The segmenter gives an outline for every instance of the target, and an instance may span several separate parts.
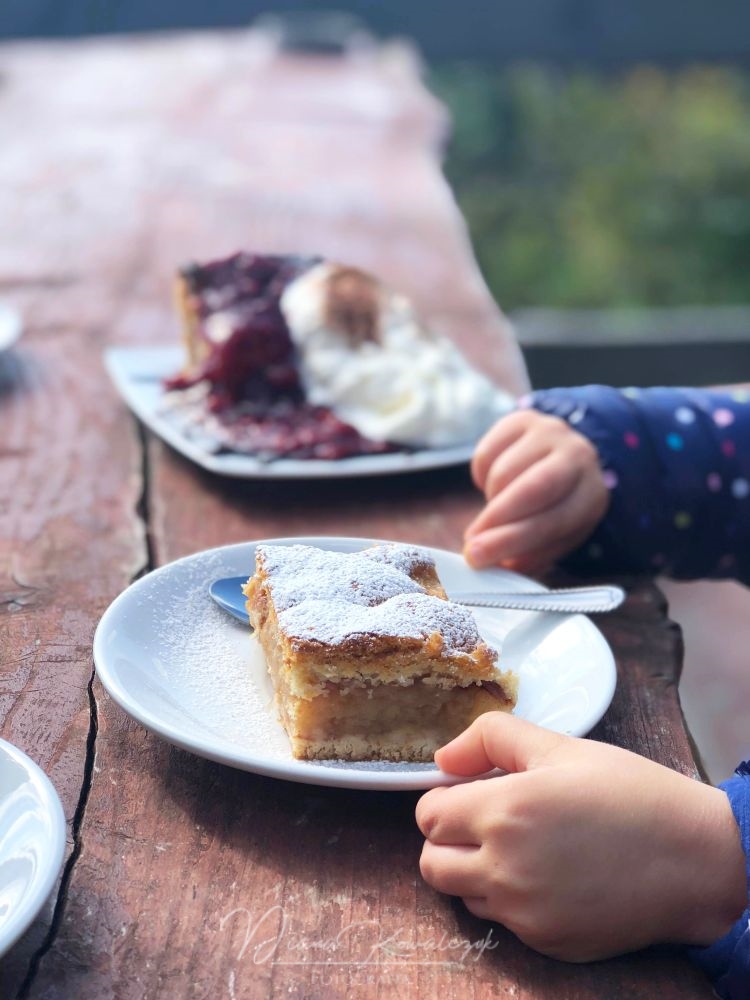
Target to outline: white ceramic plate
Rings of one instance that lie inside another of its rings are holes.
[[[296,459],[280,459],[273,461],[262,461],[252,456],[229,452],[215,453],[208,441],[199,439],[177,412],[171,412],[164,407],[163,380],[179,371],[183,358],[179,347],[150,348],[112,348],[105,353],[105,363],[110,376],[123,399],[141,421],[177,451],[207,470],[231,477],[274,479],[320,478],[371,476],[441,468],[468,463],[473,453],[473,443],[449,448],[359,456],[336,460]]]
[[[50,781],[37,765],[13,745],[0,740],[0,955],[4,954],[29,926],[48,898],[62,865],[65,843],[65,820],[59,799]]]
[[[371,789],[417,789],[452,782],[432,764],[308,762],[293,759],[287,737],[277,721],[262,651],[248,629],[214,605],[207,592],[210,581],[223,576],[251,575],[254,565],[255,542],[208,550],[164,566],[133,584],[113,602],[99,623],[94,639],[94,659],[99,677],[110,695],[133,717],[174,744],[207,758],[260,774],[307,783]],[[517,714],[556,731],[582,736],[602,717],[614,693],[617,672],[610,648],[594,624],[584,616],[483,609],[473,609],[483,638],[501,651],[501,663],[521,675]],[[499,570],[478,573],[468,568],[460,555],[429,548],[447,591],[543,589],[524,577]],[[304,543],[339,551],[357,551],[374,540],[320,537],[275,539],[278,544]]]

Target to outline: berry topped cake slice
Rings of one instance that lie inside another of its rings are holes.
[[[184,370],[167,382],[171,399],[181,395],[195,409],[196,395],[203,409],[199,414],[202,432],[216,440],[218,447],[271,459],[277,457],[332,459],[394,451],[472,444],[511,404],[510,397],[469,365],[455,344],[421,324],[409,300],[359,268],[306,257],[239,253],[225,259],[183,268],[174,284],[186,358]]]
[[[280,302],[287,287],[316,264],[315,258],[241,254],[203,265],[194,264],[182,269],[174,284],[187,363],[181,373],[168,381],[167,388],[178,391],[198,387],[204,390],[200,420],[203,431],[216,440],[220,449],[257,455],[268,460],[277,457],[334,459],[393,450],[387,442],[370,440],[326,406],[308,400],[302,380],[297,352]]]
[[[276,706],[296,758],[315,759],[431,761],[436,749],[457,735],[482,713],[494,710],[511,711],[516,703],[517,678],[496,666],[497,653],[481,639],[471,611],[448,600],[431,557],[415,546],[377,545],[358,552],[335,552],[304,545],[259,545],[256,550],[256,571],[245,587],[250,622],[263,649],[275,692]]]

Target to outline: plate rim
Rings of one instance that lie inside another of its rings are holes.
[[[20,311],[8,304],[4,303],[0,303],[0,354],[11,349],[19,340],[23,331],[23,320]]]
[[[0,737],[0,768],[3,761],[10,760],[23,768],[49,823],[49,849],[29,883],[29,888],[15,914],[11,915],[0,929],[0,956],[4,955],[21,937],[31,925],[49,897],[62,868],[66,843],[67,827],[61,800],[51,780],[38,764],[17,746]]]
[[[299,762],[270,759],[249,765],[247,760],[239,760],[232,745],[198,736],[187,740],[169,724],[156,719],[134,699],[107,667],[104,646],[106,630],[123,603],[131,599],[155,574],[164,575],[174,570],[176,566],[245,549],[252,551],[260,544],[278,544],[353,543],[360,547],[376,543],[389,543],[384,539],[349,536],[277,536],[212,547],[180,557],[153,570],[132,583],[113,599],[98,622],[93,638],[93,657],[97,676],[110,697],[129,715],[150,731],[186,751],[221,764],[267,777],[313,785],[379,791],[405,791],[424,790],[440,785],[455,784],[467,780],[441,771],[433,764],[420,771],[390,771],[336,769],[312,762]],[[617,684],[616,662],[611,647],[596,625],[586,615],[576,614],[565,617],[583,619],[598,639],[608,660],[610,682],[598,704],[593,707],[588,720],[572,735],[585,735],[598,723],[610,706]],[[429,552],[460,559],[460,553],[430,545],[418,545]],[[542,590],[547,589],[537,582],[512,571],[502,570],[504,575],[532,584]]]
[[[111,346],[104,351],[105,367],[117,391],[130,410],[155,434],[177,451],[200,467],[215,474],[241,479],[287,480],[302,479],[341,479],[384,476],[442,469],[469,464],[477,441],[450,447],[349,457],[336,460],[308,459],[278,459],[269,463],[262,462],[250,455],[230,452],[216,455],[203,448],[158,414],[151,406],[145,405],[137,389],[137,380],[127,364],[141,357],[165,358],[173,355],[175,359],[171,371],[178,370],[181,358],[179,345],[166,344],[137,347]],[[153,380],[161,378],[160,367],[155,364],[151,366]],[[144,365],[144,378],[148,366]]]

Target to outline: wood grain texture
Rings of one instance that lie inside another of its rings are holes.
[[[0,965],[0,995],[43,1000],[194,998],[457,998],[694,998],[711,996],[705,981],[678,955],[660,950],[584,967],[546,960],[427,887],[418,876],[420,837],[412,818],[417,795],[354,792],[277,782],[200,759],[162,742],[124,715],[92,676],[91,638],[101,612],[141,571],[211,546],[261,537],[328,534],[392,538],[456,549],[479,500],[464,469],[359,481],[284,483],[228,481],[203,472],[139,430],[103,374],[100,351],[109,344],[167,343],[177,334],[168,299],[176,264],[238,249],[319,252],[370,268],[413,296],[426,315],[510,389],[521,391],[526,377],[507,324],[481,281],[454,201],[435,163],[447,122],[403,52],[342,67],[327,60],[273,59],[255,35],[239,33],[1,47],[0,114],[7,133],[24,136],[0,161],[0,292],[22,309],[27,328],[20,347],[0,359],[0,627],[0,731],[46,768],[60,792],[72,833],[67,866],[50,906]],[[654,588],[635,580],[629,604],[603,626],[617,654],[620,683],[615,702],[596,734],[693,774],[695,768],[676,697],[681,643]]]
[[[132,424],[119,418],[111,405],[95,339],[66,328],[50,340],[29,329],[20,348],[1,360],[4,383],[0,409],[5,444],[1,459],[4,513],[0,521],[0,658],[0,734],[27,752],[49,775],[60,794],[71,831],[68,853],[70,862],[78,848],[78,820],[87,790],[92,722],[89,689],[93,674],[91,644],[95,623],[109,601],[143,568],[146,558],[142,524],[135,511],[142,487],[140,450]],[[36,926],[0,965],[2,995],[12,996],[11,987],[25,976],[31,954],[39,947],[52,919],[54,899]]]

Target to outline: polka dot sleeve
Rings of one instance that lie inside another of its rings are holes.
[[[580,388],[544,390],[533,394],[523,403],[561,418],[592,441],[599,452],[603,476],[612,496],[607,516],[586,543],[565,562],[576,572],[646,572],[663,574],[681,579],[734,578],[750,584],[750,393],[717,393],[706,390],[662,388],[620,390],[604,386],[585,386]]]

